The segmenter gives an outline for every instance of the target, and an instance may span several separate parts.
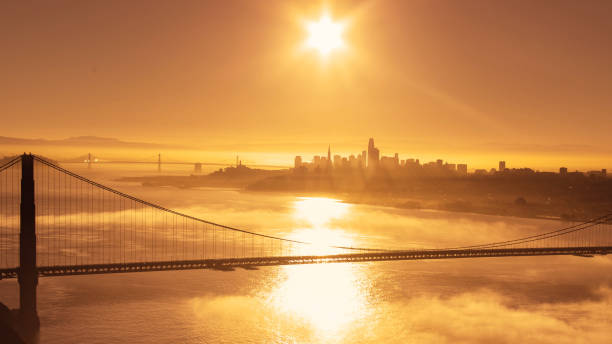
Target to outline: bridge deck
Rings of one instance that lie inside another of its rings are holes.
[[[313,256],[252,257],[240,258],[175,261],[145,262],[107,264],[58,266],[42,266],[36,268],[40,277],[135,272],[177,270],[200,269],[232,270],[237,267],[249,268],[250,267],[346,262],[388,261],[395,260],[453,259],[460,258],[506,257],[517,256],[577,255],[581,256],[604,255],[612,253],[612,246],[603,246],[599,247],[580,247],[493,249],[463,250],[424,250],[390,251],[383,252]],[[16,278],[19,272],[18,268],[0,270],[0,279]]]

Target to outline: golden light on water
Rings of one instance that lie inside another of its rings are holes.
[[[341,201],[333,199],[321,197],[303,197],[294,203],[294,217],[300,220],[304,220],[310,223],[315,228],[321,228],[326,225],[330,220],[339,219],[347,215],[351,208],[351,204],[343,203]]]
[[[279,277],[280,281],[270,296],[271,302],[278,312],[288,317],[294,317],[309,324],[318,335],[331,339],[340,332],[349,330],[351,324],[364,314],[367,309],[366,289],[362,283],[367,280],[363,274],[363,266],[347,264],[319,264],[313,265],[284,267]],[[326,254],[333,253],[329,245],[351,246],[352,240],[343,229],[333,228],[333,220],[339,220],[350,215],[352,205],[333,199],[321,197],[303,197],[293,203],[293,217],[308,226],[297,229],[291,234],[291,238],[314,243],[318,247],[317,254]]]
[[[345,29],[345,23],[333,21],[331,17],[328,14],[324,13],[318,21],[311,21],[306,23],[306,28],[308,32],[308,37],[306,43],[308,47],[318,50],[321,55],[328,55],[331,51],[342,48],[344,45],[344,41],[342,36]]]
[[[293,207],[293,217],[301,223],[306,224],[306,226],[294,229],[288,238],[311,243],[315,246],[306,248],[310,254],[325,254],[338,253],[329,246],[353,246],[353,240],[343,229],[337,228],[333,228],[333,220],[339,220],[350,215],[352,205],[333,199],[321,197],[303,197],[294,202]]]
[[[331,338],[340,333],[349,329],[351,325],[367,312],[367,288],[363,285],[367,279],[359,265],[340,264],[324,264],[301,266],[284,267],[281,276],[281,282],[270,296],[271,303],[279,313],[307,323],[318,335]]]

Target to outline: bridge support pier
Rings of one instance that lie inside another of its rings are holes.
[[[40,324],[37,312],[37,295],[36,290],[38,282],[38,274],[36,264],[36,242],[35,219],[34,181],[33,166],[34,161],[33,156],[24,154],[22,160],[21,198],[20,211],[20,264],[18,272],[18,277],[20,296],[19,324],[21,335],[29,342],[34,342],[38,336]]]

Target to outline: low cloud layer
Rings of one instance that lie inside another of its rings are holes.
[[[521,342],[536,343],[609,343],[612,339],[609,329],[612,325],[612,291],[606,288],[599,290],[601,301],[572,302],[557,304],[518,305],[510,298],[490,290],[483,290],[460,294],[447,298],[431,295],[416,297],[399,302],[379,302],[366,319],[358,317],[355,321],[344,325],[343,329],[333,329],[333,336],[329,336],[307,320],[290,313],[280,313],[264,299],[254,297],[236,296],[197,298],[191,301],[194,312],[207,326],[214,336],[215,331],[223,331],[224,324],[232,320],[246,333],[275,342],[283,342],[282,337],[293,338],[299,343],[327,343],[331,342],[361,343],[374,342],[397,343],[513,343]]]

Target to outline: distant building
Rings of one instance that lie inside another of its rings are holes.
[[[388,170],[392,170],[398,167],[397,162],[395,157],[383,156],[380,160],[380,166],[385,169]]]
[[[457,173],[461,175],[467,175],[467,164],[457,164]]]
[[[334,155],[333,160],[333,167],[336,168],[340,168],[341,166],[342,157],[339,155]]]
[[[366,154],[365,151],[361,154],[358,154],[356,158],[357,162],[356,163],[358,168],[364,168],[366,164],[365,155]]]
[[[361,168],[361,161],[360,156],[356,157],[354,156],[356,155],[351,154],[349,157],[349,164],[350,168],[354,169],[358,169]]]
[[[343,157],[342,160],[342,166],[344,169],[348,169],[350,167],[348,158],[347,157]]]
[[[559,174],[565,176],[568,174],[568,169],[565,167],[561,167],[559,170]]]
[[[302,167],[302,157],[300,156],[296,156],[294,160],[294,168],[296,169],[300,169],[298,168]]]
[[[568,176],[577,177],[584,177],[584,173],[581,172],[576,170],[575,172],[568,172]]]
[[[407,159],[405,164],[406,168],[411,170],[413,171],[416,169],[421,167],[418,159],[414,159],[410,158],[412,159]]]
[[[195,173],[202,173],[202,164],[200,163],[195,163],[194,168]]]
[[[504,161],[499,161],[499,167],[498,165],[499,169],[497,169],[501,172],[505,171],[506,169],[506,162]]]
[[[506,172],[512,175],[531,175],[536,173],[537,172],[530,168],[516,168],[508,169],[507,167]]]
[[[605,169],[603,169],[599,171],[596,170],[587,172],[587,176],[594,177],[606,177],[607,175],[607,170]]]
[[[380,151],[374,145],[374,139],[370,137],[368,145],[368,150],[367,154],[368,162],[367,166],[369,170],[374,170],[378,167],[380,158],[379,157],[380,155]]]
[[[438,167],[443,167],[443,160],[441,159],[437,159],[436,163]]]

